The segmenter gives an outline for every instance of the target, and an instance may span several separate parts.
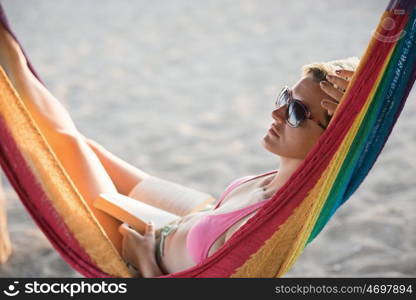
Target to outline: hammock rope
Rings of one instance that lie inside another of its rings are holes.
[[[322,230],[339,207],[347,201],[369,173],[385,144],[402,110],[416,77],[416,0],[392,0],[388,5],[365,52],[346,92],[329,126],[298,169],[283,187],[216,252],[196,266],[180,272],[161,277],[281,277],[290,269],[304,249]],[[4,73],[0,71],[0,161],[3,169],[22,202],[39,227],[66,261],[76,270],[87,277],[131,277],[130,272],[96,220],[85,202],[56,158]],[[0,19],[16,39],[9,27],[0,3]],[[384,27],[386,19],[395,24],[393,29]],[[37,78],[37,74],[28,61],[31,69]]]

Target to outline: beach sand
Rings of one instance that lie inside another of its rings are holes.
[[[68,109],[82,133],[148,173],[210,193],[217,197],[233,179],[250,174],[257,174],[278,168],[277,158],[262,147],[261,140],[272,122],[271,113],[275,95],[284,84],[292,85],[298,80],[301,66],[307,63],[362,55],[388,1],[279,1],[273,0],[157,1],[2,0],[12,26],[38,72],[48,88]],[[341,207],[322,232],[307,248],[286,277],[416,277],[416,117],[415,93],[412,92],[387,144],[369,175],[349,201]],[[0,277],[81,277],[57,253],[35,225],[2,173],[6,198],[9,228],[14,251],[8,262],[0,266]]]

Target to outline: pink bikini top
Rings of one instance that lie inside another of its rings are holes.
[[[227,230],[234,224],[244,217],[250,214],[263,205],[267,201],[271,199],[269,198],[240,209],[226,213],[211,215],[207,215],[201,218],[189,231],[187,235],[186,246],[193,260],[197,263],[199,263],[207,257],[210,249],[214,242]],[[214,210],[220,206],[224,198],[234,189],[238,186],[251,180],[278,172],[276,171],[272,171],[267,173],[259,175],[254,175],[247,176],[234,180],[225,190],[221,195],[218,203],[214,208]]]

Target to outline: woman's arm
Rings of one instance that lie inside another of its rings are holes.
[[[163,273],[157,264],[156,261],[154,261],[149,264],[145,266],[141,266],[140,269],[142,276],[147,278],[150,277],[156,277],[164,275]]]
[[[126,262],[130,263],[138,270],[142,277],[154,277],[163,275],[163,273],[156,261],[155,254],[155,249],[156,245],[155,240],[155,231],[153,223],[147,223],[145,234],[142,235],[130,227],[125,222],[118,228],[123,237],[122,246],[122,256]]]

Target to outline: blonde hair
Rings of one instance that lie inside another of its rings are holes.
[[[359,63],[359,59],[356,57],[349,57],[344,59],[336,60],[325,62],[317,62],[306,65],[302,67],[302,76],[310,76],[314,81],[318,83],[321,81],[327,81],[326,75],[335,75],[335,71],[338,69],[342,69],[346,70],[355,71]],[[327,113],[325,113],[325,118],[328,125],[332,117]]]
[[[326,81],[326,75],[335,75],[335,71],[338,69],[343,69],[353,71],[355,71],[359,63],[359,59],[356,57],[351,57],[343,59],[324,62],[317,62],[306,65],[302,67],[302,72],[303,76],[311,75],[312,79],[317,82]]]

